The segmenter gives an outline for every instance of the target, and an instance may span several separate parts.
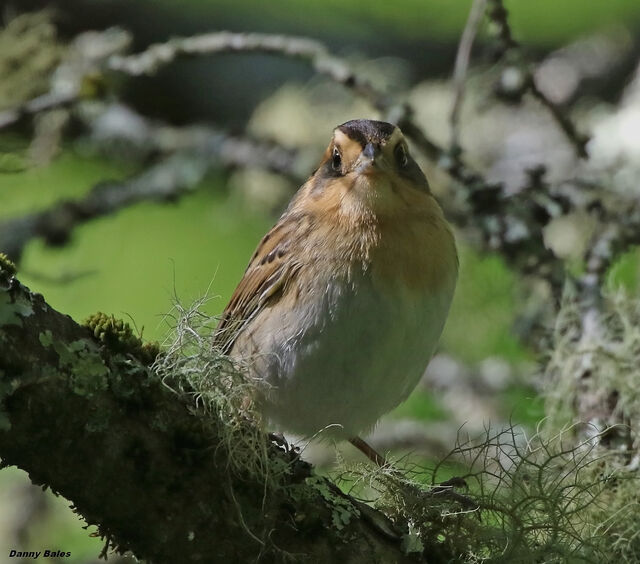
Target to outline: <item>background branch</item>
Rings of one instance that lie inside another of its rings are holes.
[[[588,158],[586,148],[589,138],[579,133],[572,121],[568,118],[565,112],[560,108],[541,91],[536,84],[535,76],[529,64],[525,62],[521,51],[521,47],[513,37],[508,20],[508,12],[504,6],[503,0],[488,0],[487,16],[493,25],[494,35],[498,41],[498,56],[510,62],[512,66],[508,67],[508,72],[514,77],[502,81],[503,94],[510,98],[518,99],[527,91],[548,110],[573,147],[577,155],[582,158]]]
[[[181,56],[213,55],[228,52],[263,52],[300,59],[322,74],[364,98],[384,115],[395,121],[422,154],[453,178],[454,197],[444,200],[446,212],[458,225],[468,231],[470,241],[480,250],[498,252],[518,271],[547,280],[559,299],[563,283],[563,263],[546,246],[543,230],[551,220],[580,208],[584,200],[569,183],[550,186],[544,181],[545,168],[534,169],[527,177],[529,184],[515,189],[490,181],[464,162],[458,149],[448,151],[432,140],[415,121],[412,107],[391,98],[353,71],[345,61],[330,54],[322,44],[308,39],[278,35],[219,32],[174,39],[152,46],[138,54],[120,55],[127,34],[108,30],[103,48],[87,62],[74,64],[74,83],[80,84],[87,69],[103,68],[135,75],[154,72]],[[190,192],[212,167],[256,167],[274,171],[299,184],[311,170],[311,161],[273,143],[226,135],[221,132],[202,127],[174,128],[155,123],[128,110],[129,114],[125,120],[132,131],[109,133],[100,142],[130,138],[147,152],[154,148],[166,156],[149,170],[127,181],[97,186],[81,201],[57,203],[52,209],[8,221],[0,226],[0,246],[17,260],[27,240],[42,235],[49,243],[60,244],[65,242],[75,225],[112,212],[145,199],[174,199]],[[499,0],[492,0],[487,15],[495,25],[504,52],[519,48],[510,31],[506,11]],[[76,113],[88,128],[101,127],[101,122],[92,111],[87,119],[79,103]],[[116,107],[110,106],[97,112],[104,117]],[[544,98],[534,85],[530,87],[536,96]],[[552,106],[552,113],[557,120],[560,109]],[[468,21],[477,26],[477,14]]]
[[[172,39],[132,55],[120,54],[131,41],[127,34],[116,29],[76,40],[74,63],[63,62],[77,95],[85,78],[97,69],[134,75],[153,73],[182,56],[201,56],[232,52],[262,52],[302,60],[314,70],[362,97],[386,117],[397,123],[421,153],[453,179],[453,197],[444,200],[447,215],[469,233],[469,241],[480,250],[500,253],[513,268],[526,275],[534,275],[547,281],[558,299],[563,285],[563,262],[545,245],[544,230],[553,219],[584,207],[584,196],[576,191],[571,182],[550,185],[544,181],[545,169],[540,166],[527,175],[528,184],[516,188],[489,181],[478,171],[466,164],[459,149],[446,150],[432,139],[416,122],[412,107],[385,94],[356,72],[343,60],[329,53],[321,43],[307,39],[280,35],[219,32]],[[257,141],[249,136],[237,137],[204,127],[176,128],[153,122],[128,109],[77,98],[70,109],[93,132],[92,137],[102,144],[126,140],[148,154],[157,151],[162,157],[148,170],[126,181],[95,186],[82,200],[61,202],[48,210],[9,220],[0,225],[0,246],[17,260],[27,241],[39,235],[54,245],[64,243],[76,225],[146,199],[157,200],[175,199],[191,191],[212,167],[255,167],[277,172],[299,185],[312,169],[311,159],[270,142]],[[490,0],[487,13],[499,41],[502,57],[521,59],[520,48],[511,33],[506,12],[500,0]],[[533,95],[549,108],[554,119],[577,141],[575,128],[560,108],[551,103],[536,86],[528,66],[523,64],[527,78],[525,82]],[[476,2],[460,47],[459,67],[456,76],[460,76],[471,47],[472,32],[479,24],[482,2]],[[127,123],[128,130],[101,135],[99,129],[109,122],[108,114],[119,111],[127,113],[118,122]],[[7,116],[23,115],[26,107],[35,107],[36,99],[19,108],[8,111]],[[89,39],[102,47],[83,56],[83,46]],[[61,89],[54,88],[44,99],[55,99]],[[83,110],[93,104],[103,107],[97,112]],[[597,187],[587,190],[596,194]]]
[[[486,0],[474,0],[464,29],[460,39],[456,56],[452,81],[455,90],[450,117],[451,138],[450,147],[455,151],[459,144],[459,118],[464,96],[465,81],[473,43],[484,15],[486,4]]]
[[[111,214],[142,201],[174,201],[195,190],[208,172],[213,169],[243,167],[259,168],[278,173],[298,184],[304,178],[299,165],[305,159],[299,159],[297,152],[280,146],[276,143],[245,137],[233,136],[213,128],[201,127],[178,128],[151,121],[122,106],[110,106],[103,109],[99,118],[93,111],[92,136],[104,144],[126,144],[138,151],[150,154],[157,152],[167,155],[141,173],[123,181],[102,182],[93,187],[82,199],[63,200],[42,211],[0,222],[0,248],[15,261],[19,260],[26,244],[35,237],[42,237],[50,245],[64,245],[76,227],[93,219]],[[109,122],[127,123],[126,129],[112,130]]]

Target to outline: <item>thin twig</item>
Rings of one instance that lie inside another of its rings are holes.
[[[302,60],[308,64],[319,74],[327,76],[334,81],[345,85],[367,99],[378,109],[387,109],[386,96],[373,87],[371,83],[357,74],[341,59],[330,54],[322,43],[303,37],[257,33],[235,33],[224,31],[204,34],[181,38],[173,38],[166,42],[152,45],[143,52],[126,56],[114,55],[108,59],[106,65],[108,69],[136,76],[155,73],[162,67],[175,61],[178,57],[187,56],[217,55],[227,53],[248,53],[255,52],[271,54]]]
[[[543,93],[537,86],[535,82],[535,77],[531,76],[529,83],[529,91],[541,104],[547,108],[568,139],[570,140],[574,147],[578,156],[582,158],[588,158],[586,147],[589,140],[589,137],[578,132],[575,125],[560,108]]]
[[[458,47],[453,76],[453,83],[455,91],[449,122],[451,127],[451,140],[450,144],[453,151],[459,146],[459,116],[464,98],[466,78],[472,47],[485,11],[486,4],[486,0],[474,0],[462,35]]]
[[[67,92],[50,92],[32,99],[24,103],[6,110],[0,111],[0,130],[14,124],[26,117],[32,116],[45,111],[57,108],[66,107],[76,101],[78,97],[78,93],[74,91]]]

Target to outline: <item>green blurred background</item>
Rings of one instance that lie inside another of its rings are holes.
[[[36,240],[28,245],[20,265],[21,280],[59,310],[79,320],[98,310],[131,320],[147,339],[163,340],[171,331],[166,316],[176,298],[186,305],[207,294],[211,299],[204,308],[212,315],[220,312],[236,285],[258,240],[274,221],[278,211],[251,206],[227,186],[228,174],[221,172],[210,175],[198,190],[173,204],[141,204],[78,228],[68,246],[53,249]],[[137,49],[170,36],[209,30],[264,31],[307,35],[324,40],[332,51],[367,58],[392,56],[406,61],[404,76],[407,86],[426,79],[450,76],[458,40],[469,10],[470,1],[430,0],[325,0],[254,2],[244,0],[128,1],[91,0],[47,3],[28,0],[13,4],[12,9],[51,7],[63,40],[84,29],[120,25],[134,31]],[[143,114],[154,115],[178,124],[205,120],[234,130],[242,128],[258,103],[288,82],[303,84],[311,78],[308,70],[298,63],[257,56],[226,56],[214,61],[196,60],[163,70],[158,76],[124,83],[121,95]],[[496,356],[517,367],[533,358],[518,342],[512,323],[524,290],[497,256],[477,256],[461,238],[461,276],[453,308],[440,349],[472,365]],[[68,140],[59,155],[48,165],[0,175],[0,220],[48,207],[57,199],[79,197],[101,180],[125,178],[141,169],[140,163],[88,154],[77,141]],[[604,29],[623,29],[636,41],[640,24],[640,3],[636,0],[591,1],[515,0],[505,3],[511,11],[513,32],[532,54],[542,54],[580,36]],[[23,528],[24,548],[39,546],[73,551],[71,562],[93,562],[102,541],[90,538],[66,512],[57,510]],[[25,486],[17,471],[0,471],[0,554],[16,540],[16,525],[24,505],[19,494]],[[532,426],[543,416],[541,402],[529,386],[515,380],[497,397],[500,418]],[[439,421],[449,417],[436,398],[419,389],[392,417]],[[636,287],[637,264],[633,256],[616,269],[618,279]],[[0,150],[27,143],[28,130],[0,137]],[[65,501],[47,499],[41,503],[63,507]],[[327,137],[334,124],[327,123]]]

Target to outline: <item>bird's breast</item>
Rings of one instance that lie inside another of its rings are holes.
[[[377,217],[366,213],[345,218],[344,214],[310,224],[311,235],[305,242],[299,271],[285,295],[255,317],[239,338],[234,352],[250,361],[254,374],[267,384],[262,401],[266,415],[286,430],[310,436],[328,427],[329,435],[350,436],[372,428],[378,419],[405,399],[417,384],[433,353],[445,323],[457,278],[457,257],[452,234],[440,213],[418,213],[412,211],[402,216]]]
[[[327,427],[330,435],[351,436],[371,428],[381,416],[402,402],[414,388],[425,370],[442,331],[449,307],[453,288],[444,289],[433,294],[418,294],[412,288],[387,287],[382,290],[371,272],[352,274],[351,280],[331,278],[317,281],[317,287],[310,289],[314,299],[300,300],[287,311],[273,312],[269,319],[270,327],[263,325],[260,334],[253,335],[259,344],[260,357],[255,359],[256,374],[269,385],[263,403],[267,416],[287,430],[309,436]]]

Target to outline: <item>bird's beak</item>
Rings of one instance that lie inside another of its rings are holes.
[[[367,143],[362,152],[359,159],[357,170],[359,173],[374,172],[379,168],[381,156],[381,149],[379,145],[371,143]]]

